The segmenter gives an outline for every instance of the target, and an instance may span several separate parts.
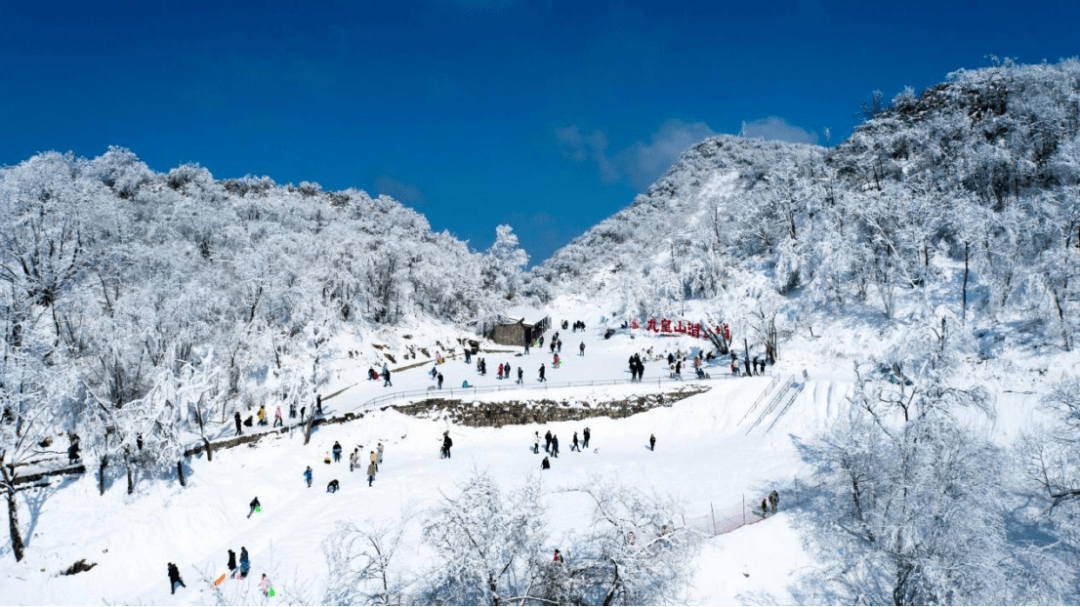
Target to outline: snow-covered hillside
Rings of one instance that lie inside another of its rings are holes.
[[[0,595],[11,604],[157,603],[882,604],[1072,604],[1080,600],[1080,359],[1074,349],[1080,294],[1080,62],[1001,66],[951,74],[949,81],[918,94],[906,90],[887,107],[867,106],[867,121],[832,149],[722,136],[696,144],[648,191],[528,273],[512,230],[502,226],[490,251],[479,254],[390,199],[254,179],[219,181],[193,165],[156,175],[122,149],[90,161],[48,153],[0,171],[0,339],[0,484],[9,505],[9,526],[0,539]],[[494,344],[477,334],[498,315],[556,323],[531,350]],[[250,552],[253,576],[212,584],[225,570],[226,550]],[[533,441],[550,429],[562,451],[544,471]],[[284,411],[284,428],[241,424],[261,408]],[[372,486],[364,481],[369,452],[381,441],[387,452]],[[176,563],[188,587],[167,595],[169,562]],[[627,359],[645,359],[643,381],[631,382]],[[681,378],[671,377],[667,354],[686,356]],[[734,377],[757,360],[769,361],[762,376]],[[572,436],[593,432],[587,450],[571,451]],[[324,416],[304,425],[289,409],[308,416],[319,402]],[[777,513],[761,513],[762,500],[777,490]],[[322,463],[337,440],[346,463]],[[262,572],[274,582],[274,598],[257,591]],[[558,366],[550,347],[555,330],[564,342]],[[444,435],[453,439],[452,458],[438,457]],[[367,376],[386,365],[393,386]],[[356,449],[362,469],[349,473],[347,458]],[[248,502],[257,495],[263,510],[249,515]],[[579,319],[585,332],[560,328]]]

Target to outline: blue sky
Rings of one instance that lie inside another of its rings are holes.
[[[446,229],[481,250],[492,244],[498,223],[511,223],[535,264],[580,233],[626,205],[688,145],[713,133],[738,133],[747,122],[750,134],[823,143],[826,126],[834,143],[850,134],[858,104],[877,88],[890,98],[907,84],[919,91],[943,80],[951,70],[984,66],[990,54],[1030,63],[1080,55],[1080,4],[1068,2],[1006,3],[959,1],[885,3],[779,0],[769,3],[439,0],[393,2],[73,2],[0,4],[0,116],[0,164],[15,164],[40,151],[60,150],[92,158],[112,144],[128,147],[155,170],[164,171],[185,162],[198,162],[219,178],[267,174],[279,183],[316,181],[326,189],[358,188],[391,195],[426,215],[435,230]]]

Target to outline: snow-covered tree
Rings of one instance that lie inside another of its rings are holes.
[[[427,586],[421,593],[420,600],[426,604],[499,605],[506,601],[519,601],[529,595],[531,573],[544,549],[544,543],[547,538],[546,522],[541,503],[541,487],[538,481],[526,483],[521,489],[507,493],[502,491],[491,477],[480,473],[461,486],[461,495],[444,497],[444,502],[431,513],[424,524],[424,534],[438,555],[438,563],[427,579]]]
[[[993,411],[983,390],[951,386],[948,360],[938,356],[907,357],[897,354],[897,359],[860,366],[850,416],[803,451],[821,483],[803,512],[820,566],[803,581],[803,600],[812,602],[909,605],[978,603],[1061,602],[1063,587],[1050,572],[1061,566],[1054,557],[1033,546],[1010,540],[1006,527],[1006,496],[1002,487],[1007,461],[1003,453],[960,420],[962,410]]]
[[[528,254],[518,245],[518,239],[511,226],[503,224],[496,227],[496,239],[486,253],[482,262],[485,288],[489,288],[501,293],[505,293],[507,299],[512,299],[517,293],[520,288],[522,271],[528,262]]]

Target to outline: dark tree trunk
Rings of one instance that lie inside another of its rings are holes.
[[[967,288],[969,273],[969,244],[965,241],[964,275],[962,291],[962,320],[966,322],[966,310]]]
[[[103,497],[105,490],[105,471],[108,464],[108,455],[106,454],[102,456],[99,466],[99,494]]]
[[[129,448],[125,448],[125,461],[127,480],[127,491],[129,495],[133,493],[134,486],[133,483],[133,472]]]
[[[182,487],[186,487],[186,481],[183,469],[183,464],[182,460],[177,462],[177,469],[178,473],[179,481]]]
[[[18,527],[17,512],[17,506],[15,498],[15,494],[13,486],[9,484],[7,492],[7,501],[9,516],[9,531],[13,553],[17,562],[22,560],[24,555],[24,544]]]
[[[14,470],[14,466],[10,466],[0,458],[0,476],[6,486],[6,493],[9,517],[9,533],[11,540],[11,544],[16,561],[21,561],[24,554],[24,543],[18,528],[16,494],[15,493],[15,483],[17,475]]]

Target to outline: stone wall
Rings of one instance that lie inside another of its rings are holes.
[[[447,417],[456,425],[479,427],[501,427],[507,425],[540,424],[559,421],[577,421],[590,418],[601,417],[620,419],[658,407],[667,407],[682,399],[707,391],[705,387],[689,387],[671,392],[634,396],[624,399],[596,403],[548,400],[522,401],[512,401],[493,403],[475,403],[452,399],[433,398],[406,405],[400,405],[391,407],[402,413],[418,417]]]

